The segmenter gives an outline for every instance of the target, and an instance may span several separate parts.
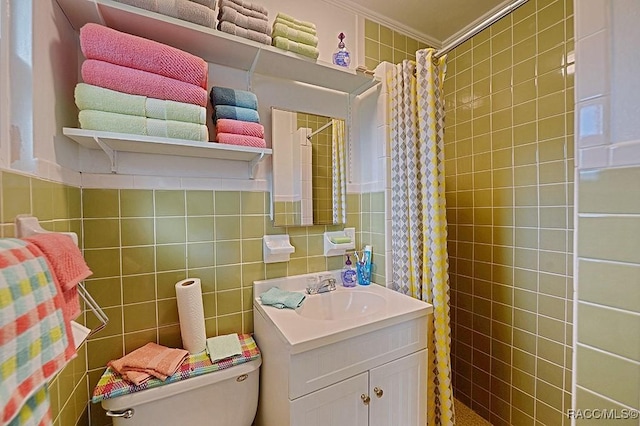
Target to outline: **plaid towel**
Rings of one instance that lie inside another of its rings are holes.
[[[44,422],[49,414],[48,399],[42,389],[48,380],[62,369],[76,354],[74,346],[70,344],[70,324],[64,321],[63,308],[64,302],[60,288],[52,274],[45,257],[35,245],[19,239],[0,239],[0,348],[0,415],[0,424],[38,424]]]
[[[160,386],[198,376],[204,374],[224,369],[260,358],[260,352],[253,338],[248,334],[238,334],[242,348],[242,354],[212,363],[209,357],[205,351],[196,354],[190,355],[187,358],[173,375],[168,377],[166,381],[153,378],[139,385],[135,385],[125,380],[116,372],[110,366],[106,369],[95,388],[93,394],[92,402],[97,403],[105,399],[113,398],[146,389]]]

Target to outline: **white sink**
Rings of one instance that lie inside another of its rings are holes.
[[[379,295],[371,292],[359,291],[344,292],[332,291],[324,293],[307,296],[304,302],[300,308],[296,309],[296,313],[301,316],[312,319],[321,320],[338,320],[358,318],[376,313],[384,307],[385,303],[385,299]]]

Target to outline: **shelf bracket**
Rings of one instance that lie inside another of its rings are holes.
[[[250,179],[255,179],[255,169],[259,162],[263,159],[265,155],[264,153],[261,153],[258,155],[250,161],[249,166],[249,175]]]
[[[98,137],[94,136],[93,138],[96,143],[105,153],[109,158],[111,166],[111,173],[117,173],[117,152],[111,148]]]
[[[262,50],[263,49],[259,48],[248,71],[247,72],[247,90],[251,92],[252,90],[252,79],[255,69],[257,65],[260,54]]]

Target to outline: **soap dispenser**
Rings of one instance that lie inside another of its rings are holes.
[[[333,64],[345,67],[349,67],[350,63],[350,52],[346,47],[344,41],[345,35],[341,32],[338,37],[340,41],[337,49],[333,55]]]
[[[346,259],[342,274],[341,273],[342,282],[344,287],[355,287],[357,282],[357,274],[352,265],[349,255],[346,255]]]

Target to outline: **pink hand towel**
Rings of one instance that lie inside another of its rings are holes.
[[[177,349],[169,348],[150,342],[119,359],[111,361],[107,364],[119,373],[126,379],[138,385],[145,382],[152,376],[164,381],[170,376],[173,375],[188,355],[188,351],[181,349]]]
[[[80,30],[80,43],[83,54],[88,59],[99,60],[126,67],[153,73],[195,85],[207,89],[208,64],[203,59],[178,49],[150,40],[118,31],[98,24],[87,23]]]
[[[228,133],[232,134],[250,136],[264,139],[264,126],[258,123],[229,119],[218,119],[216,122],[216,130],[220,133]]]
[[[207,91],[201,87],[188,83],[156,74],[96,60],[85,60],[82,65],[82,77],[85,83],[94,85],[125,93],[172,101],[188,103],[206,107],[208,96]]]
[[[266,148],[266,143],[264,139],[258,137],[242,135],[227,133],[217,133],[216,137],[216,141],[220,143],[227,144],[247,146],[262,148]]]
[[[67,317],[71,320],[77,318],[81,312],[77,284],[92,274],[79,249],[70,237],[66,235],[58,233],[45,233],[32,236],[24,239],[39,248],[51,265],[51,271],[55,276],[60,285],[65,304],[64,310]]]

